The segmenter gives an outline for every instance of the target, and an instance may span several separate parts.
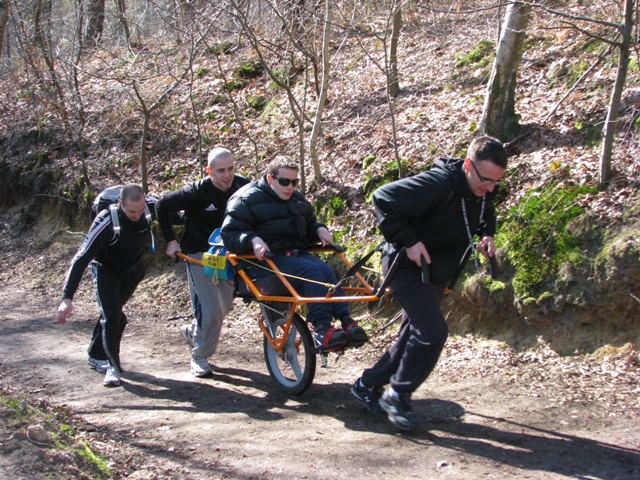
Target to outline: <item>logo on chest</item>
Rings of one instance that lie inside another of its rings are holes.
[[[204,210],[209,212],[216,211],[217,211],[217,209],[214,204],[211,204]]]

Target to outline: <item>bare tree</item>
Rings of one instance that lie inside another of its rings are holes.
[[[2,56],[6,28],[9,18],[9,0],[0,0],[0,56]]]
[[[358,43],[369,60],[383,73],[386,83],[386,99],[391,123],[393,139],[392,144],[397,165],[399,178],[403,178],[405,174],[399,151],[399,145],[396,123],[396,117],[393,102],[393,92],[399,93],[399,75],[397,69],[397,48],[399,37],[399,33],[401,26],[401,16],[402,2],[398,0],[394,0],[391,4],[387,13],[385,27],[381,32],[372,34],[382,46],[382,61],[378,60],[375,54],[370,51],[365,45],[358,29],[354,29]]]
[[[621,40],[615,44],[619,49],[618,66],[616,80],[612,92],[604,133],[604,139],[600,163],[599,189],[605,190],[611,178],[611,161],[614,138],[616,133],[618,114],[620,107],[621,98],[627,76],[629,63],[631,42],[634,24],[634,12],[635,4],[634,0],[625,0],[624,4],[623,23],[617,27],[621,35]]]
[[[131,35],[128,21],[126,15],[126,7],[125,0],[116,0],[116,5],[118,14],[118,18],[122,27],[127,45],[131,45]]]
[[[316,184],[320,184],[323,179],[317,153],[317,139],[320,132],[324,107],[327,97],[327,92],[329,85],[330,64],[329,53],[329,42],[331,33],[332,11],[332,0],[325,0],[325,6],[326,12],[325,16],[323,44],[322,51],[322,74],[321,87],[313,127],[310,138],[310,153]]]
[[[87,25],[83,43],[87,47],[97,45],[101,36],[102,36],[104,27],[105,11],[105,0],[89,0],[89,6],[87,12]],[[79,2],[81,8],[83,2]]]
[[[571,13],[550,8],[546,4],[528,3],[534,7],[539,8],[557,16],[564,25],[577,30],[591,38],[594,38],[618,49],[618,64],[616,78],[612,91],[607,117],[604,129],[604,137],[600,161],[598,188],[606,189],[611,178],[611,161],[622,94],[626,83],[631,48],[633,44],[633,30],[637,13],[637,5],[635,0],[620,0],[614,2],[614,15],[622,11],[621,23],[601,18],[595,18],[576,15]],[[605,30],[604,33],[588,30],[594,27]]]
[[[389,69],[387,81],[389,94],[392,97],[396,97],[400,94],[399,78],[397,54],[398,45],[402,26],[402,4],[400,0],[394,0],[394,5],[391,36],[389,44]]]
[[[519,128],[517,116],[515,110],[515,94],[519,69],[522,57],[523,48],[526,37],[526,31],[530,16],[531,6],[518,2],[513,2],[508,5],[502,28],[499,42],[488,86],[480,125],[479,129],[481,133],[491,135],[505,141],[511,140],[517,136]]]
[[[31,5],[24,5],[14,11],[19,27],[16,31],[20,55],[24,59],[26,73],[34,79],[34,101],[42,109],[55,114],[62,124],[65,132],[72,145],[79,149],[84,185],[91,185],[86,164],[87,144],[84,133],[86,119],[83,101],[79,90],[75,58],[76,52],[70,39],[75,38],[78,26],[72,26],[68,29],[55,32],[57,44],[54,48],[51,17],[52,13],[50,0],[34,0]]]
[[[299,161],[301,166],[301,191],[305,191],[306,185],[304,178],[306,151],[305,132],[306,126],[312,123],[306,111],[306,104],[309,93],[308,72],[307,64],[315,62],[316,24],[314,11],[306,9],[305,4],[299,2],[293,5],[289,2],[268,1],[269,8],[266,12],[248,3],[237,0],[230,0],[229,12],[240,27],[241,35],[247,39],[257,57],[274,84],[283,89],[286,94],[297,132]],[[302,70],[305,74],[303,87],[300,91],[296,91],[297,79]]]

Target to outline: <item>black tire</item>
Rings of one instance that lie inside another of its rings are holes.
[[[266,364],[271,377],[276,381],[284,392],[297,395],[307,390],[311,384],[315,375],[316,367],[316,355],[312,336],[306,322],[296,313],[292,321],[290,330],[282,357],[275,351],[265,336],[264,341],[264,351]],[[282,318],[270,319],[276,338],[280,338],[283,333],[282,326],[287,322]]]

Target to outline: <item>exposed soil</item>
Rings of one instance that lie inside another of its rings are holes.
[[[166,262],[151,271],[126,309],[130,320],[123,343],[123,385],[119,388],[103,388],[101,376],[86,365],[86,349],[98,311],[88,276],[76,298],[74,314],[66,325],[58,325],[54,317],[67,264],[82,237],[42,227],[4,230],[1,245],[5,254],[0,275],[2,338],[0,345],[0,386],[37,404],[68,408],[77,437],[107,459],[114,478],[235,478],[241,479],[444,478],[627,479],[640,478],[640,362],[633,348],[612,349],[609,355],[560,357],[542,343],[534,350],[518,352],[500,343],[470,336],[451,338],[435,372],[415,394],[413,402],[421,427],[414,433],[400,433],[383,417],[372,416],[348,392],[352,383],[394,339],[390,329],[375,336],[372,344],[338,358],[331,356],[329,369],[318,368],[313,386],[301,396],[288,396],[270,379],[264,360],[256,308],[238,302],[226,321],[218,354],[212,359],[216,371],[210,378],[196,379],[189,374],[187,347],[178,331],[184,319],[168,319],[189,313],[184,267]],[[50,445],[38,446],[24,434],[28,425],[11,422],[5,409],[0,416],[0,478],[81,478],[73,456]],[[2,222],[6,227],[12,222],[7,215]]]

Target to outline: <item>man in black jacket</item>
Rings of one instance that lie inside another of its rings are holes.
[[[487,257],[495,255],[494,235],[496,226],[493,203],[490,198],[506,171],[507,157],[502,143],[492,137],[480,137],[471,142],[465,160],[444,159],[436,161],[432,169],[412,177],[393,182],[378,189],[373,197],[380,228],[389,245],[383,256],[383,270],[387,270],[399,253],[400,265],[389,285],[394,297],[402,307],[403,320],[397,340],[372,368],[366,369],[351,389],[351,393],[360,400],[365,402],[372,413],[386,413],[390,421],[400,429],[411,430],[417,427],[417,421],[411,409],[410,396],[427,378],[434,368],[448,336],[448,327],[439,307],[446,285],[455,276],[460,260],[469,246],[474,242],[473,235],[478,234],[477,250]],[[424,284],[421,278],[421,264],[426,261],[429,266],[429,280]],[[388,384],[388,388],[383,393],[382,388]]]
[[[80,283],[84,271],[90,262],[94,280],[94,286],[100,310],[100,316],[94,330],[88,353],[88,364],[100,372],[106,372],[103,382],[105,386],[120,386],[120,346],[127,319],[122,309],[146,273],[142,262],[144,253],[147,251],[150,237],[150,226],[145,215],[146,202],[144,193],[140,185],[130,184],[122,187],[117,212],[120,230],[119,234],[115,233],[112,217],[108,208],[99,212],[92,224],[82,245],[74,257],[65,282],[63,298],[57,312],[58,323],[65,323],[73,308],[72,301]]]
[[[320,242],[323,246],[334,241],[326,226],[318,222],[312,206],[296,188],[298,181],[298,165],[285,157],[277,157],[270,164],[264,177],[239,191],[230,199],[225,220],[221,232],[225,246],[228,250],[240,255],[254,253],[258,260],[263,260],[266,250],[274,254],[273,261],[281,271],[294,276],[288,279],[295,290],[307,297],[326,297],[327,291],[326,284],[336,285],[337,281],[334,271],[321,260],[307,251],[309,245]],[[314,336],[317,346],[325,350],[360,346],[368,340],[367,334],[349,315],[347,302],[334,303],[308,303],[307,319],[314,327]],[[259,276],[270,274],[266,269],[254,268],[255,274]],[[340,320],[342,328],[331,327],[332,319]],[[344,295],[339,288],[335,295]],[[313,280],[305,281],[295,277]]]
[[[235,174],[235,162],[230,151],[224,148],[216,147],[208,155],[207,176],[165,196],[156,203],[156,211],[158,220],[167,244],[166,254],[174,259],[177,252],[183,252],[190,257],[200,261],[209,247],[208,240],[213,231],[221,226],[228,199],[242,186],[250,182],[245,177]],[[224,317],[229,313],[233,304],[233,283],[226,281],[214,282],[204,274],[204,267],[186,261],[190,294],[194,318],[191,324],[182,326],[181,331],[182,335],[191,348],[191,373],[195,376],[202,377],[211,373],[211,367],[207,360],[216,351]],[[186,214],[184,233],[179,245],[172,228],[172,216],[182,211]]]

